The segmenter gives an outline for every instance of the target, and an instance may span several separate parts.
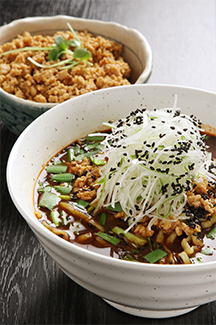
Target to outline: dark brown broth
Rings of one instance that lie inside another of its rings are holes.
[[[75,227],[80,220],[68,215],[67,217],[74,225],[71,230],[69,229],[70,223],[65,226],[60,225],[58,228],[68,232],[70,235],[69,241],[77,245],[98,253],[117,258],[124,259],[129,255],[132,258],[140,262],[146,262],[143,257],[150,252],[158,247],[162,249],[166,246],[166,235],[163,243],[159,245],[155,242],[155,238],[159,230],[154,225],[152,228],[155,232],[151,239],[149,238],[149,243],[138,248],[134,248],[128,241],[124,239],[116,246],[112,244],[103,242],[101,245],[98,241],[98,237],[93,235],[99,231],[88,224],[83,222],[79,229]],[[216,260],[216,248],[212,246],[215,245],[215,240],[207,239],[204,233],[204,247],[200,247],[200,249],[195,256],[201,258],[205,262]],[[98,214],[94,216],[95,221],[100,222],[101,213],[104,212],[107,214],[105,232],[109,233],[112,228],[117,225],[125,230],[128,226],[127,223],[118,219],[114,218],[114,213],[107,210],[98,212]],[[181,259],[177,255],[182,249],[180,244],[182,239],[185,236],[179,236],[172,245],[169,245],[168,249],[172,252],[173,258],[178,265],[182,263]],[[211,136],[205,141],[209,148],[208,150],[212,152],[213,158],[216,158],[216,137]],[[39,177],[39,183],[44,183],[53,186],[57,184],[51,181],[50,176],[44,169]],[[70,145],[69,147],[63,150],[52,159],[52,161],[63,161],[67,163],[68,161],[67,149],[71,147]],[[46,208],[40,208],[42,217],[40,221],[46,221],[51,222],[50,215],[49,217],[50,211]],[[79,236],[86,233],[91,233],[93,237],[83,244],[79,242]],[[211,247],[214,251],[212,255],[206,255],[199,253],[203,248]],[[40,194],[37,193],[38,186],[36,186],[35,197],[35,206],[37,211],[40,198]],[[170,257],[168,253],[161,261],[164,265],[170,263]],[[71,201],[77,202],[77,200],[74,196]],[[60,212],[58,205],[54,210]],[[208,233],[210,229],[206,229],[206,233]]]

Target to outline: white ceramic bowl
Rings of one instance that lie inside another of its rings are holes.
[[[139,316],[161,318],[174,316],[186,313],[200,305],[216,300],[216,261],[202,264],[178,265],[159,265],[130,262],[100,255],[76,246],[60,238],[44,227],[35,217],[33,203],[33,192],[36,179],[44,164],[59,151],[78,138],[82,137],[100,128],[103,121],[123,117],[138,107],[145,107],[149,109],[167,107],[172,107],[175,93],[178,97],[178,105],[185,114],[194,114],[205,123],[216,127],[216,112],[215,108],[216,94],[210,92],[177,86],[161,85],[132,85],[106,89],[83,95],[63,103],[46,112],[29,125],[20,136],[12,149],[7,166],[7,181],[10,194],[14,203],[21,214],[34,232],[45,249],[67,275],[80,285],[98,295],[120,310]]]
[[[18,35],[26,31],[30,32],[33,35],[39,34],[46,35],[52,35],[59,30],[68,30],[67,23],[70,23],[75,30],[81,30],[86,29],[94,34],[103,36],[103,37],[111,39],[123,44],[122,56],[129,64],[132,70],[130,81],[137,84],[143,83],[147,81],[151,73],[152,67],[152,53],[151,48],[146,38],[138,31],[113,22],[107,22],[96,20],[77,18],[69,16],[59,16],[26,18],[13,21],[7,25],[0,27],[0,45],[10,41]],[[24,129],[30,123],[43,112],[56,105],[51,103],[39,103],[19,98],[6,92],[1,87],[0,89],[1,117],[6,126],[15,134],[20,134]]]

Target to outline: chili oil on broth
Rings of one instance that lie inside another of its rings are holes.
[[[52,187],[52,194],[59,196],[59,192],[54,188],[57,186],[68,186],[68,182],[57,182],[51,179],[55,173],[50,173],[43,169],[38,179],[35,189],[35,205],[36,215],[42,224],[62,238],[74,244],[100,254],[116,258],[142,262],[147,262],[144,257],[153,250],[160,249],[165,250],[167,255],[159,259],[156,263],[167,264],[181,264],[182,262],[178,255],[182,250],[181,243],[182,238],[187,236],[178,236],[172,244],[167,246],[166,241],[167,235],[164,236],[163,242],[159,244],[155,241],[160,229],[153,225],[154,234],[151,238],[147,238],[147,244],[137,247],[122,236],[116,236],[121,239],[118,245],[110,243],[96,235],[100,231],[88,222],[81,222],[79,217],[75,217],[61,208],[58,201],[52,212],[57,215],[58,225],[55,225],[50,216],[50,209],[40,206],[39,203],[43,194],[40,190],[41,184],[45,187]],[[77,156],[81,157],[86,153],[83,148],[87,145],[91,148],[87,153],[87,157],[92,153],[96,153],[95,148],[98,144],[98,141],[88,141],[81,139],[76,141],[53,157],[47,165],[55,164],[58,165],[62,163],[67,166],[67,172],[71,170],[71,164],[68,153],[70,150],[75,151],[76,147],[78,148]],[[101,224],[101,217],[105,212],[106,216],[106,220],[104,228],[105,232],[113,237],[112,229],[116,226],[126,230],[128,226],[127,222],[115,217],[116,213],[121,213],[116,211],[111,211],[107,209],[101,209],[93,218],[97,224]],[[210,229],[203,230],[204,238],[203,237],[204,246],[199,248],[192,258],[192,262],[200,259],[204,262],[212,261],[216,259],[216,255],[215,240],[205,238]],[[70,200],[79,206],[81,201],[89,203],[85,209],[89,210],[91,200],[87,201],[81,199],[85,197],[85,191],[88,192],[86,183],[82,191],[84,195],[80,195],[75,190],[71,190],[70,195]],[[77,173],[69,184],[74,184],[79,179],[85,176],[87,168],[93,168],[94,162],[86,163],[86,168],[82,168],[79,159],[77,162],[78,167]],[[207,150],[213,152],[213,158],[216,158],[215,147],[216,141],[216,137],[211,136],[205,141],[209,147]],[[213,253],[206,255],[201,253],[205,248],[210,248]],[[62,201],[68,198],[63,196],[69,194],[62,194]],[[95,181],[94,172],[90,177]],[[93,210],[88,213],[92,215]]]

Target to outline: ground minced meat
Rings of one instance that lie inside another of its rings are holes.
[[[100,185],[96,185],[97,181],[101,175],[98,166],[95,165],[90,162],[89,162],[87,158],[84,158],[84,160],[78,162],[74,161],[73,160],[70,164],[69,171],[75,175],[76,175],[76,179],[73,185],[72,193],[77,196],[78,199],[81,199],[88,202],[93,200],[96,196],[97,190],[99,186]]]
[[[44,65],[56,63],[60,60],[69,58],[68,54],[64,54],[61,58],[54,62],[52,61],[48,62],[48,55],[49,51],[39,51],[17,52],[5,55],[0,57],[0,86],[3,90],[20,98],[43,103],[60,103],[79,95],[99,89],[110,87],[130,84],[129,79],[131,70],[127,62],[121,57],[122,45],[111,40],[106,39],[100,36],[96,36],[86,31],[76,32],[82,42],[84,47],[91,52],[92,56],[88,61],[93,63],[92,67],[83,62],[71,69],[65,70],[60,70],[57,68],[39,68],[26,58],[30,57],[39,63]],[[66,40],[73,39],[74,35],[69,31],[65,32],[58,32],[52,36],[46,36],[40,35],[32,36],[28,31],[0,47],[0,53],[25,47],[46,47],[54,44],[56,35],[62,35]]]
[[[184,221],[176,220],[178,221],[163,220],[157,219],[153,225],[159,229],[162,229],[164,234],[169,236],[174,230],[177,236],[180,236],[184,233],[188,236],[201,233],[201,221],[203,221],[208,220],[216,214],[216,201],[214,184],[210,183],[205,179],[200,179],[192,183],[192,189],[187,192],[187,203],[186,208],[191,215],[191,219]],[[97,182],[101,175],[99,167],[93,164],[86,158],[81,161],[72,161],[69,166],[69,171],[75,175],[76,175],[76,179],[73,185],[72,193],[79,199],[90,202],[96,198],[96,193],[99,186]],[[139,223],[132,228],[133,233],[138,234],[144,237],[152,237],[155,232],[153,229],[148,229],[149,217],[144,216],[140,223]],[[115,218],[119,218],[124,220],[126,216],[125,212],[120,212],[115,214]],[[198,214],[201,208],[202,220],[200,219]]]

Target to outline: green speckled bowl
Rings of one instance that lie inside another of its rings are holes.
[[[50,104],[38,103],[27,100],[21,99],[13,95],[7,93],[0,88],[0,95],[1,115],[0,117],[8,129],[12,132],[18,135],[36,118],[48,109],[56,105],[57,104]]]
[[[134,29],[130,29],[117,23],[71,17],[69,16],[54,16],[50,17],[43,17],[27,18],[16,20],[7,25],[0,27],[0,32],[1,38],[0,45],[10,41],[18,35],[26,31],[30,32],[32,35],[37,34],[52,35],[58,30],[67,30],[67,21],[71,24],[75,30],[81,30],[85,29],[97,35],[99,30],[101,36],[112,39],[123,44],[122,56],[129,64],[132,70],[131,77],[131,82],[135,84],[145,83],[148,79],[151,73],[152,67],[152,52],[149,44],[145,37],[138,31]],[[39,103],[19,98],[6,92],[1,87],[0,90],[1,119],[9,130],[18,135],[36,118],[44,112],[57,104]]]
[[[100,254],[70,243],[51,232],[39,222],[34,213],[33,194],[36,180],[44,165],[58,152],[77,139],[102,128],[103,121],[116,120],[125,116],[138,107],[150,109],[172,107],[177,95],[177,108],[187,115],[194,115],[206,124],[216,127],[216,112],[215,107],[216,93],[181,86],[163,85],[132,85],[99,90],[69,100],[55,107],[42,115],[27,127],[17,140],[10,154],[7,167],[7,181],[9,192],[14,203],[20,213],[34,232],[47,252],[58,264],[65,274],[81,286],[106,300],[112,306],[124,312],[141,317],[154,318],[164,318],[182,315],[203,304],[216,300],[216,261],[196,264],[174,265],[151,264],[131,262],[114,258]],[[164,324],[170,324],[170,322],[164,320]]]

